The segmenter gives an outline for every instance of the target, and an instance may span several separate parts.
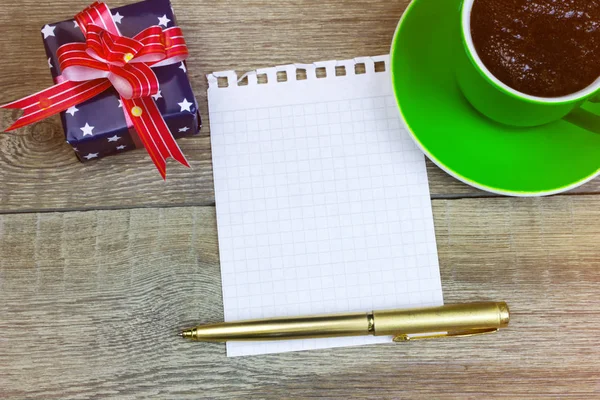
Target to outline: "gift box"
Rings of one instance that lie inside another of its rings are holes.
[[[114,86],[92,98],[60,113],[67,141],[73,148],[80,161],[84,162],[137,148],[144,147],[133,125],[130,116],[124,111],[122,101]],[[201,121],[196,100],[189,82],[185,60],[175,64],[151,68],[158,78],[160,91],[152,97],[172,134],[176,138],[198,134],[201,127]],[[121,35],[132,38],[142,31],[152,26],[159,26],[164,29],[172,28],[176,23],[174,12],[168,0],[146,0],[141,2],[109,10]],[[57,50],[65,44],[86,41],[84,34],[74,19],[48,24],[42,28],[42,35],[48,59],[48,65],[55,82],[59,84],[62,80]]]

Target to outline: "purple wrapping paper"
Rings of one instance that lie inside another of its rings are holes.
[[[73,148],[80,161],[84,162],[143,146],[133,128],[128,126],[118,93],[112,88],[92,99],[62,113],[61,117],[67,141]],[[201,127],[201,120],[196,99],[192,91],[185,62],[153,69],[160,83],[160,94],[154,97],[157,106],[175,138],[198,134]],[[115,21],[122,35],[132,37],[149,26],[162,24],[163,28],[175,26],[175,17],[169,0],[147,0],[118,8],[111,9]],[[47,25],[44,43],[50,69],[55,82],[61,73],[56,55],[58,48],[64,44],[72,42],[84,42],[84,36],[73,19]],[[86,132],[91,132],[92,136],[88,135],[84,136]]]

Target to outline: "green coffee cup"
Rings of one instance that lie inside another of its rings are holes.
[[[471,34],[471,13],[475,0],[464,0],[461,9],[461,30],[463,50],[457,57],[456,64],[456,74],[459,86],[464,95],[474,108],[492,120],[509,125],[523,127],[530,127],[542,125],[562,119],[589,100],[594,100],[600,92],[600,78],[587,88],[566,96],[547,98],[528,95],[518,91],[503,83],[490,72],[478,55],[474,46]],[[585,115],[580,115],[574,118],[568,120],[579,125],[588,123]],[[595,116],[596,122],[600,122],[599,118]]]

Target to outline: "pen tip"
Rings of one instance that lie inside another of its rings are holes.
[[[179,337],[183,337],[183,335],[184,337],[183,332],[179,332],[178,335]]]

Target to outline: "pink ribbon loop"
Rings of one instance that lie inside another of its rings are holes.
[[[159,26],[151,26],[132,38],[121,36],[116,27],[111,17],[109,22],[102,17],[111,13],[104,3],[96,3],[77,15],[76,20],[85,25],[79,25],[85,35],[86,43],[71,43],[61,46],[57,52],[59,64],[65,79],[72,81],[83,81],[101,78],[108,78],[122,98],[129,99],[151,96],[159,92],[158,80],[151,68],[178,63],[186,59],[189,53],[180,28],[176,27],[164,30]]]

